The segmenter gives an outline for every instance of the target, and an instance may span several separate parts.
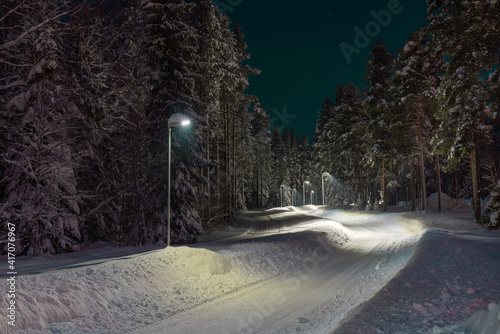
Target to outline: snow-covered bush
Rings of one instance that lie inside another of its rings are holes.
[[[500,180],[492,191],[490,195],[490,199],[487,204],[481,220],[481,223],[489,229],[499,229],[500,199]]]

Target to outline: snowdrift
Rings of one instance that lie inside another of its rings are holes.
[[[349,238],[340,224],[333,223],[319,231],[306,231],[299,234],[289,233],[265,236],[259,240],[237,243],[230,248],[216,252],[198,247],[172,247],[129,258],[113,260],[102,264],[62,271],[55,271],[37,275],[17,277],[17,305],[16,334],[37,333],[123,333],[155,323],[170,316],[284,272],[296,266],[298,262],[325,256],[329,247],[336,247],[348,242]],[[1,315],[4,319],[8,301],[5,294],[0,294]],[[0,333],[13,333],[4,320],[0,325]]]
[[[469,333],[499,334],[500,318],[498,303],[500,299],[500,234],[487,234],[471,225],[472,213],[460,214],[453,212],[437,214],[407,213],[373,213],[333,210],[325,211],[326,221],[322,221],[323,209],[316,207],[284,208],[252,213],[254,219],[242,220],[248,231],[240,233],[236,241],[202,244],[189,247],[171,247],[142,254],[113,259],[102,263],[33,275],[17,277],[16,302],[18,306],[15,332],[5,321],[0,322],[0,333],[30,334],[35,333],[113,333],[135,332],[142,333],[142,329],[249,287],[257,286],[261,283],[292,271],[301,263],[318,263],[328,257],[332,249],[373,255],[371,245],[374,233],[382,236],[386,233],[390,242],[380,249],[382,259],[392,243],[396,249],[411,249],[413,256],[403,269],[391,261],[373,263],[368,275],[352,279],[368,284],[357,291],[365,303],[356,308],[327,310],[346,320],[338,328],[338,333]],[[377,276],[383,266],[396,268],[389,281],[382,282]],[[0,295],[0,316],[6,320],[7,301],[5,293]],[[334,321],[326,318],[324,334]],[[362,294],[376,285],[372,294]],[[45,269],[47,259],[39,259]],[[6,292],[6,282],[2,279],[2,286]]]
[[[210,287],[216,285],[230,290],[233,285],[229,279],[221,280],[229,270],[229,263],[223,256],[207,250],[184,247],[174,248],[174,247],[130,259],[111,261],[105,264],[59,272],[55,272],[31,276],[20,276],[17,280],[17,315],[16,328],[19,333],[31,333],[35,330],[41,330],[71,333],[85,332],[100,333],[116,333],[162,318],[181,310],[184,306],[186,298],[193,298],[185,294],[192,290],[199,293],[199,298],[209,299],[217,296],[218,290]],[[0,322],[0,332],[5,333],[9,332],[5,322]],[[3,294],[0,300],[2,310],[6,310],[7,302]]]

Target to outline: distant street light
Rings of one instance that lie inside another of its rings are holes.
[[[283,201],[282,190],[283,186],[286,190],[286,186],[282,184],[281,186],[280,184],[280,197],[281,207],[283,207]]]
[[[314,205],[313,200],[314,191],[315,190],[311,191],[310,196],[310,201],[311,205]]]
[[[306,196],[305,191],[305,184],[310,184],[310,182],[308,181],[304,181],[303,184],[303,204],[305,207],[305,200]]]
[[[183,126],[187,126],[191,123],[188,117],[184,115],[179,113],[174,113],[176,114],[172,114],[168,120],[168,130],[169,134],[168,147],[168,198],[167,221],[167,247],[169,247],[171,239],[170,234],[170,206],[171,200],[170,196],[171,180],[171,129],[177,127]]]
[[[324,182],[324,177],[329,175],[329,173],[325,172],[321,174],[322,186],[322,195],[323,213],[323,221],[325,218],[325,199]]]

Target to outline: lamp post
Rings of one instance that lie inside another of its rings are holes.
[[[282,184],[281,186],[280,184],[280,197],[281,207],[283,207],[282,188],[284,187],[286,190],[286,186]]]
[[[314,191],[315,190],[311,191],[310,196],[310,201],[311,205],[314,205],[313,201]]]
[[[310,184],[310,182],[308,181],[304,181],[303,184],[303,204],[305,207],[305,197],[306,199],[305,190],[305,184]]]
[[[171,115],[168,121],[168,130],[169,134],[168,145],[168,198],[167,221],[167,247],[169,247],[171,239],[170,234],[170,205],[171,199],[170,195],[171,181],[171,134],[172,128],[183,126],[187,126],[191,123],[188,117],[184,115],[179,113],[174,113],[176,114]]]
[[[324,177],[329,175],[329,173],[325,172],[321,174],[322,186],[322,195],[323,213],[323,221],[325,218],[325,199],[324,182]]]

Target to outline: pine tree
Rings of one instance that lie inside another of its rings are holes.
[[[125,9],[124,15],[120,24],[113,33],[113,48],[115,57],[107,56],[112,60],[107,73],[110,79],[105,120],[101,123],[108,139],[106,145],[109,149],[106,156],[107,164],[114,167],[104,172],[103,197],[100,201],[106,201],[114,197],[108,208],[114,212],[112,226],[114,231],[112,239],[120,245],[139,245],[156,242],[159,236],[156,230],[154,215],[155,209],[151,205],[148,178],[152,160],[147,148],[151,145],[149,131],[151,124],[147,108],[150,103],[154,88],[152,74],[153,70],[144,51],[146,47],[145,42],[141,37],[144,33],[144,16],[140,6],[140,1],[130,1]]]
[[[316,161],[317,165],[317,169],[325,171],[330,169],[329,162],[329,158],[331,155],[329,152],[328,138],[328,134],[326,130],[326,125],[334,120],[333,107],[333,103],[330,97],[326,97],[321,106],[321,108],[316,126],[315,133],[313,138],[312,147]]]
[[[253,140],[252,151],[255,161],[253,174],[254,178],[252,186],[253,191],[252,202],[252,207],[262,208],[266,207],[269,203],[271,176],[271,145],[269,125],[270,121],[269,115],[267,113],[257,101],[253,106],[254,112],[252,122],[252,132]]]
[[[336,171],[336,176],[340,179],[358,189],[356,198],[360,198],[358,204],[361,208],[366,206],[366,200],[363,188],[363,167],[362,159],[365,154],[364,149],[364,145],[367,126],[367,120],[363,110],[362,102],[360,98],[358,89],[351,83],[346,86],[337,90],[335,97],[336,101],[334,109],[336,115],[335,119],[336,131],[335,139],[332,146],[337,148],[332,151],[332,157],[337,163],[337,168],[332,170]]]
[[[287,158],[285,142],[283,137],[277,125],[275,125],[271,132],[272,161],[272,183],[271,187],[273,196],[272,195],[271,201],[276,207],[281,205],[280,199],[283,199],[283,203],[287,203],[289,200],[289,195],[282,188],[283,185],[287,190],[290,184],[290,175],[289,164]]]
[[[482,216],[481,221],[482,224],[487,226],[488,229],[498,229],[500,225],[500,180],[490,194],[490,198],[485,208],[485,210]]]
[[[300,201],[298,195],[299,190],[302,184],[300,183],[304,180],[301,173],[301,169],[300,150],[299,141],[293,129],[289,133],[289,138],[288,142],[285,142],[287,158],[288,165],[290,177],[290,186],[292,201],[291,201],[293,205],[299,205]]]
[[[249,143],[250,116],[248,110],[250,102],[244,93],[248,86],[248,75],[258,72],[243,64],[249,57],[240,27],[236,25],[233,32],[229,27],[230,22],[227,16],[219,13],[210,1],[202,0],[196,8],[196,15],[198,19],[201,75],[197,85],[200,97],[200,107],[206,120],[206,124],[203,131],[204,151],[205,157],[213,163],[204,172],[207,181],[206,190],[206,199],[203,210],[205,219],[212,225],[216,226],[231,219],[237,207],[246,207],[248,186],[245,172],[237,162],[246,160],[245,149],[241,146],[240,141]]]
[[[473,201],[476,221],[480,219],[479,181],[478,172],[480,163],[478,150],[490,140],[490,129],[486,122],[489,115],[489,111],[486,105],[488,100],[487,88],[483,83],[481,76],[487,62],[489,52],[488,48],[490,31],[492,22],[484,22],[484,13],[499,6],[488,1],[462,2],[458,3],[454,1],[436,1],[432,3],[428,0],[429,8],[427,12],[431,13],[429,29],[433,37],[432,41],[434,50],[449,59],[446,64],[446,72],[441,76],[442,81],[438,92],[441,106],[436,118],[441,121],[435,144],[436,151],[442,154],[446,154],[451,162],[449,169],[454,168],[461,159],[469,158],[470,162],[473,188]]]
[[[78,144],[77,151],[86,153],[82,160],[77,174],[78,190],[82,197],[81,212],[82,226],[81,230],[83,242],[101,240],[115,241],[115,234],[116,227],[119,223],[117,219],[118,205],[113,201],[119,191],[114,187],[115,181],[113,171],[109,166],[116,166],[116,161],[112,159],[111,152],[115,152],[115,142],[112,138],[112,133],[116,128],[109,116],[115,109],[115,100],[112,88],[114,79],[111,68],[119,48],[113,42],[114,26],[102,24],[107,18],[99,14],[102,3],[98,1],[92,2],[78,1],[79,10],[67,18],[68,26],[65,42],[67,46],[66,54],[69,59],[68,68],[76,82],[75,91],[79,99],[79,107],[82,113],[84,125],[81,129],[82,140]]]
[[[168,149],[167,145],[168,131],[168,119],[173,113],[184,112],[195,123],[202,120],[193,109],[195,102],[195,78],[197,74],[197,32],[192,23],[192,5],[180,0],[143,1],[147,24],[146,42],[152,68],[154,85],[153,96],[148,109],[148,116],[151,127],[147,131],[153,137],[147,150],[151,160],[148,170],[148,182],[150,197],[151,213],[149,217],[152,221],[156,240],[167,240],[166,234],[167,181]],[[197,184],[202,180],[199,167],[203,164],[203,159],[198,152],[198,140],[194,131],[176,129],[172,134],[172,190],[171,194],[172,242],[177,243],[195,242],[197,234],[202,233],[201,219],[193,204],[197,197]]]
[[[220,168],[217,164],[219,162],[215,155],[219,144],[220,132],[218,126],[221,122],[221,116],[220,114],[221,106],[220,102],[222,69],[223,60],[221,56],[222,30],[214,8],[210,0],[201,0],[195,10],[197,17],[197,26],[200,36],[199,40],[200,60],[200,72],[201,76],[198,82],[198,90],[200,98],[200,106],[202,114],[205,119],[205,124],[202,128],[203,133],[201,137],[204,144],[204,154],[207,160],[215,162],[207,167],[204,174],[206,179],[205,194],[206,199],[203,205],[203,216],[209,225],[216,223],[220,220],[218,212],[213,211],[213,207],[220,207],[219,200],[220,200],[218,176]]]
[[[388,166],[391,162],[393,149],[392,144],[390,126],[392,119],[389,108],[389,104],[390,80],[394,55],[388,53],[386,47],[382,41],[376,41],[370,54],[371,56],[367,64],[367,70],[366,77],[369,87],[367,95],[364,101],[364,105],[365,111],[369,119],[369,130],[372,135],[371,142],[367,151],[368,160],[372,166],[378,165],[381,166],[382,192],[383,210],[387,212],[387,170]]]
[[[40,2],[28,1],[21,4],[6,2],[2,4],[2,12],[14,27],[9,33],[3,32],[0,51],[5,58],[6,73],[12,74],[3,78],[1,111],[2,117],[2,132],[6,134],[2,163],[5,169],[2,181],[5,185],[5,198],[1,205],[2,225],[8,222],[16,224],[19,240],[17,252],[37,256],[49,253],[78,250],[81,237],[79,223],[80,203],[75,172],[82,156],[74,149],[79,141],[82,115],[78,106],[78,99],[74,92],[76,84],[65,68],[64,29],[62,18],[73,10],[66,4],[61,5],[52,1]]]
[[[438,78],[443,66],[443,57],[433,57],[429,49],[426,28],[411,34],[395,63],[396,68],[392,82],[394,89],[394,108],[400,111],[393,124],[393,132],[398,139],[397,143],[402,144],[397,151],[403,152],[402,161],[409,161],[413,166],[413,160],[417,159],[420,184],[421,211],[425,211],[427,206],[427,195],[426,191],[427,185],[425,173],[425,162],[430,158],[430,140],[433,133],[432,125],[437,106],[436,90],[438,85]],[[414,186],[413,173],[411,173],[411,181],[412,193],[414,193]],[[439,156],[436,156],[437,166],[439,176]],[[412,197],[412,206],[416,200]],[[440,197],[440,189],[437,193]]]

